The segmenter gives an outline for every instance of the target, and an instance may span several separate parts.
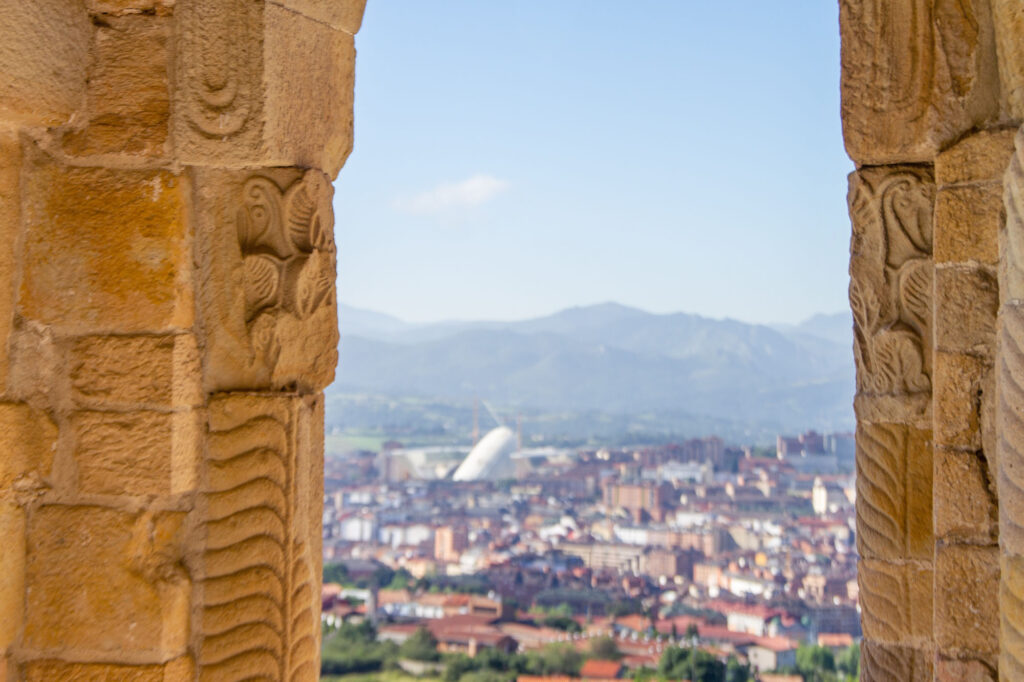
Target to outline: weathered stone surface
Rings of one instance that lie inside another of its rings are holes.
[[[857,365],[858,395],[929,395],[931,387],[932,285],[932,223],[935,191],[930,169],[923,167],[904,167],[864,169],[851,174],[848,200],[853,229],[850,268],[850,300],[854,318],[854,352]]]
[[[0,135],[0,395],[3,395],[7,380],[9,358],[8,353],[8,343],[13,322],[15,265],[18,255],[15,250],[20,230],[20,184],[21,154],[20,143],[16,134],[4,131]]]
[[[205,599],[201,619],[200,678],[220,679],[229,671],[238,678],[263,676],[273,679],[316,679],[319,645],[317,552],[312,548],[310,531],[317,527],[318,505],[322,503],[322,488],[314,489],[320,474],[313,469],[323,461],[311,452],[311,431],[323,425],[312,421],[320,413],[319,401],[278,395],[226,394],[212,398],[209,410],[209,456],[204,476],[203,506],[208,510],[204,525],[206,544],[201,561],[201,580],[197,585]]]
[[[174,120],[172,124],[180,158],[187,163],[204,166],[299,166],[316,168],[335,176],[351,150],[354,42],[352,34],[272,3],[229,0],[215,5],[197,0],[181,0],[176,7],[177,35],[182,36],[177,52]]]
[[[840,5],[842,80],[842,114],[847,153],[859,164],[881,164],[932,160],[937,152],[967,131],[999,118],[999,78],[992,21],[988,0],[953,2],[929,0],[908,0],[904,2],[843,0]]]
[[[86,100],[86,114],[83,128],[67,132],[63,142],[64,151],[73,155],[114,154],[159,156],[164,154],[169,125],[168,46],[172,24],[169,18],[143,15],[107,18],[95,28]]]
[[[987,362],[975,356],[938,351],[934,354],[935,372],[934,404],[935,424],[935,442],[940,445],[978,450],[982,447],[981,432],[981,406],[983,399],[994,400],[994,395],[984,396],[982,390],[984,380],[991,367]]]
[[[51,126],[63,123],[80,107],[84,93],[91,27],[83,4],[75,0],[35,0],[31,2],[4,2],[0,7],[0,87],[0,119],[26,124]]]
[[[1017,304],[1003,306],[1000,317],[1000,332],[997,386],[998,395],[996,425],[999,433],[998,448],[998,480],[1000,527],[1000,544],[1004,550],[1017,555],[1024,555],[1024,310]]]
[[[998,517],[997,500],[994,488],[994,472],[990,471],[986,457],[981,452],[959,452],[938,448],[935,453],[934,484],[934,520],[936,537],[948,542],[969,542],[994,546],[998,537]]]
[[[999,270],[999,283],[1002,302],[1024,300],[1024,129],[1015,136],[1015,150],[1004,177],[1004,204],[1006,220],[1000,235],[1000,246],[1001,260]]]
[[[154,532],[154,519],[148,515],[140,515],[93,506],[45,505],[34,511],[29,521],[26,584],[27,604],[24,637],[25,646],[35,649],[77,649],[95,656],[149,656],[156,661],[184,652],[188,637],[188,583],[180,563],[182,553],[175,535],[168,539]]]
[[[75,439],[75,459],[79,474],[79,488],[82,492],[112,495],[169,495],[196,490],[200,442],[199,416],[193,412],[174,413],[141,411],[123,412],[104,412],[82,411],[74,414],[71,421]]]
[[[183,657],[164,664],[140,665],[131,665],[96,663],[71,663],[50,659],[31,661],[24,666],[25,682],[51,682],[57,680],[73,680],[77,682],[189,682],[195,678],[191,659]]]
[[[208,391],[297,387],[317,392],[332,382],[337,358],[337,311],[334,283],[336,265],[330,185],[318,171],[268,169],[258,172],[195,171],[196,205],[200,212],[200,276],[204,284],[200,305],[206,335],[204,388]]]
[[[1024,679],[1024,557],[1017,555],[1011,555],[1004,552],[1000,559],[1001,578],[999,588],[998,599],[1000,614],[999,664],[1000,680]]]
[[[92,14],[106,14],[115,16],[132,15],[143,13],[164,16],[170,15],[173,11],[175,0],[86,0],[86,6]]]
[[[306,16],[328,24],[332,27],[351,34],[357,33],[360,28],[367,0],[278,0],[278,4],[289,9],[300,13]]]
[[[995,326],[999,303],[999,289],[995,273],[982,267],[960,266],[943,266],[936,269],[934,290],[936,318],[935,342],[938,350],[976,354],[985,357],[991,357],[995,347]]]
[[[935,677],[935,682],[995,682],[999,679],[994,665],[988,661],[975,659],[961,660],[940,658],[936,664]]]
[[[144,171],[65,167],[38,153],[24,176],[26,236],[18,309],[21,315],[63,331],[82,333],[115,331],[122,332],[163,331],[189,327],[192,323],[191,258],[188,247],[185,210],[186,180],[166,171]]]
[[[1015,0],[992,0],[996,24],[996,36],[999,59],[999,69],[1002,88],[1004,105],[1012,117],[1018,121],[1024,118],[1024,7]]]
[[[923,643],[930,639],[932,631],[932,605],[933,573],[931,568],[916,564],[894,564],[870,560],[861,560],[858,565],[859,594],[863,610],[862,620],[865,638],[875,642],[894,644]]]
[[[97,408],[174,408],[198,406],[202,401],[200,360],[195,337],[189,333],[175,335],[97,336],[80,337],[70,344],[70,377],[74,400],[80,405]]]
[[[872,424],[860,423],[857,430],[857,499],[856,503],[858,552],[862,558],[890,560],[911,559],[929,560],[933,552],[932,511],[932,448],[930,432],[899,424]]]
[[[25,520],[24,511],[14,503],[0,498],[0,536],[3,540],[5,550],[0,553],[0,613],[4,616],[0,620],[0,665],[2,665],[3,656],[16,641],[23,620],[25,586],[24,582],[25,572]]]
[[[991,130],[985,130],[969,135],[938,154],[934,160],[936,183],[941,186],[959,183],[994,181],[1001,181],[1009,163],[1014,149],[1013,140],[1016,132],[1016,128],[999,128]]]
[[[935,221],[935,263],[941,263],[973,261],[994,266],[999,263],[999,232],[1003,217],[1003,192],[1002,183],[989,183],[940,189],[937,195]]]
[[[50,475],[57,438],[57,428],[47,414],[23,404],[0,402],[0,486],[0,494],[28,486],[37,488]]]
[[[1000,576],[999,554],[997,547],[955,546],[940,546],[936,548],[935,573],[935,634],[937,646],[947,651],[998,654],[999,620],[999,603],[992,597],[998,593]]]
[[[861,682],[891,682],[898,680],[905,682],[933,682],[933,655],[930,651],[898,646],[889,646],[865,640],[861,646]]]

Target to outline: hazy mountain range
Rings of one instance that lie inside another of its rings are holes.
[[[594,411],[619,414],[671,413],[768,429],[849,429],[854,423],[852,404],[854,381],[851,314],[817,315],[798,325],[756,325],[730,320],[716,320],[683,313],[654,314],[614,303],[567,309],[546,317],[514,322],[447,322],[414,325],[380,313],[342,306],[339,314],[342,336],[337,380],[329,393],[359,392],[470,401],[475,395],[495,403],[558,411]]]

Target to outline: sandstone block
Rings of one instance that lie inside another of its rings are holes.
[[[1024,311],[1019,304],[1005,304],[1001,312],[997,387],[996,428],[998,435],[997,463],[998,469],[999,515],[1000,544],[1004,551],[1020,555],[1024,553]]]
[[[180,37],[177,62],[173,128],[179,157],[186,163],[203,166],[235,167],[252,166],[300,166],[319,169],[334,177],[351,151],[354,62],[354,42],[352,34],[285,8],[276,3],[229,0],[213,5],[195,0],[182,0],[175,8],[176,35]],[[302,6],[343,8],[346,3],[321,3],[310,1]]]
[[[31,125],[54,126],[62,124],[80,107],[85,86],[91,28],[87,14],[81,2],[74,0],[38,0],[31,2],[4,2],[0,8],[0,75],[0,119]]]
[[[170,495],[195,490],[200,456],[200,421],[196,412],[171,413],[142,411],[126,412],[105,412],[83,411],[73,414],[72,423],[75,439],[75,459],[79,474],[79,488],[82,492],[112,495]]]
[[[998,600],[1000,615],[1000,647],[999,668],[1002,680],[1024,679],[1024,557],[1005,553],[1000,558],[1000,582]]]
[[[8,342],[11,333],[14,303],[14,289],[15,263],[18,256],[15,250],[20,229],[20,192],[21,150],[17,135],[6,131],[0,133],[0,395],[4,394],[7,380],[9,360],[8,353]]]
[[[202,401],[201,370],[195,337],[190,334],[172,335],[108,336],[79,337],[71,343],[70,362],[71,387],[76,404],[98,408],[174,408],[198,406]]]
[[[309,531],[317,526],[309,517],[323,493],[302,480],[319,480],[312,469],[320,454],[309,452],[310,417],[318,411],[306,399],[279,395],[225,394],[212,397],[209,410],[209,454],[202,478],[206,544],[200,560],[201,589],[205,598],[200,625],[201,658],[197,661],[202,679],[220,679],[230,671],[235,677],[285,678],[285,671],[297,671],[300,679],[315,679],[319,641],[318,560],[315,555],[320,540]],[[251,631],[259,632],[259,649],[253,647]]]
[[[895,680],[906,682],[933,682],[933,655],[930,651],[898,646],[891,646],[863,640],[861,651],[861,682],[891,682]]]
[[[1004,105],[1014,119],[1024,119],[1024,7],[1014,0],[993,0],[999,61],[999,67]]]
[[[857,430],[857,495],[856,506],[859,555],[864,558],[892,561],[908,559],[928,560],[932,556],[934,538],[932,528],[932,447],[931,432],[897,424],[874,424],[860,423]]]
[[[199,228],[200,276],[205,283],[199,303],[205,325],[204,387],[208,392],[293,387],[317,392],[332,382],[337,358],[337,310],[334,286],[336,263],[331,202],[332,188],[321,172],[284,169],[236,172],[197,170],[193,172]]]
[[[858,580],[864,637],[875,642],[894,644],[922,644],[930,640],[932,632],[933,594],[932,596],[934,574],[931,568],[920,564],[894,564],[870,560],[861,560],[858,565]]]
[[[1000,245],[1001,259],[999,271],[999,283],[1001,291],[1001,300],[1004,302],[1024,300],[1024,131],[1019,131],[1015,137],[1015,149],[1004,177],[1004,205],[1006,218],[1004,228],[1000,232]]]
[[[937,537],[950,542],[970,542],[980,544],[995,544],[998,539],[998,509],[993,483],[995,479],[983,454],[979,452],[956,452],[937,447],[935,454],[934,491],[934,511],[935,533]]]
[[[56,446],[57,428],[46,414],[27,405],[12,403],[0,403],[0,488],[0,494],[25,486],[38,486],[50,475]]]
[[[73,680],[77,682],[185,682],[193,679],[192,664],[188,658],[184,657],[164,664],[140,665],[132,665],[97,663],[72,663],[51,659],[32,661],[24,665],[24,682],[51,682],[55,680]]]
[[[932,302],[933,275],[932,252],[932,227],[935,189],[929,168],[915,166],[863,169],[851,174],[848,200],[852,226],[850,273],[850,302],[853,313],[858,394],[874,396],[928,396],[931,390]]]
[[[934,403],[935,425],[935,442],[939,445],[977,450],[981,449],[981,406],[983,399],[994,400],[994,395],[983,395],[982,388],[986,376],[991,370],[991,366],[979,358],[961,353],[950,353],[938,351],[934,354],[935,372]]]
[[[937,662],[935,670],[935,682],[998,682],[998,675],[992,663],[987,660],[970,659],[962,660],[940,658]]]
[[[26,227],[23,264],[24,272],[19,294],[19,312],[26,318],[54,326],[56,330],[73,333],[120,332],[156,332],[190,327],[192,323],[191,275],[185,211],[186,179],[166,171],[117,170],[60,166],[39,153],[24,176],[26,201],[24,218]]]
[[[141,14],[139,13],[154,14],[161,16],[167,16],[173,13],[175,0],[86,0],[86,5],[90,13],[97,14],[104,14],[116,16]]]
[[[990,358],[994,356],[996,315],[999,307],[999,293],[997,280],[994,273],[982,267],[944,266],[936,269],[934,294],[935,298],[936,323],[935,338],[937,348],[945,351],[970,353]]]
[[[182,559],[177,549],[153,546],[150,541],[150,520],[131,513],[93,506],[43,505],[32,514],[28,525],[27,598],[24,646],[34,649],[75,649],[93,656],[145,656],[161,661],[184,652],[188,639],[188,599],[190,587],[177,566]],[[147,552],[167,569],[153,573],[144,570],[138,553]]]
[[[360,28],[367,0],[281,0],[280,4],[285,7],[321,22],[329,24],[333,28],[352,34],[357,33]]]
[[[847,151],[858,164],[882,164],[915,161],[931,161],[937,152],[967,131],[999,118],[999,79],[992,19],[988,1],[940,2],[921,0],[893,3],[886,0],[843,0],[840,4],[843,125]]]
[[[1003,205],[1003,189],[1001,182],[939,189],[937,196],[935,215],[935,263],[974,261],[993,266],[999,264],[999,231],[1002,223]]]
[[[935,160],[935,169],[936,181],[940,186],[958,183],[993,181],[1000,181],[1010,161],[1014,148],[1013,141],[1016,130],[1011,127],[980,131],[966,137],[939,153]]]
[[[64,151],[72,155],[115,154],[149,156],[160,156],[164,154],[169,125],[169,107],[168,60],[171,23],[170,18],[144,15],[130,15],[122,17],[108,17],[95,28],[93,44],[93,58],[89,68],[84,127],[66,134],[63,141]]]
[[[4,551],[0,553],[0,613],[5,614],[0,620],[0,665],[3,665],[3,656],[15,642],[23,619],[25,584],[25,520],[24,511],[14,503],[0,499],[0,536],[4,543]]]
[[[952,546],[939,545],[936,550],[935,579],[935,634],[937,646],[946,651],[960,651],[968,653],[998,655],[999,617],[999,602],[992,596],[998,593],[1000,576],[998,547]]]

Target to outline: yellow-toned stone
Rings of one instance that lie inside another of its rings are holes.
[[[191,661],[186,656],[164,664],[136,665],[99,663],[71,663],[53,659],[31,661],[24,666],[24,682],[53,682],[57,680],[73,680],[77,682],[185,682],[193,679]]]
[[[903,682],[933,682],[933,652],[909,647],[885,645],[865,640],[861,644],[860,682],[892,682],[896,680]]]
[[[929,560],[934,549],[932,522],[932,453],[931,432],[899,424],[872,424],[861,422],[857,429],[857,497],[856,502],[858,551],[861,557],[889,561],[912,559]]]
[[[998,284],[995,273],[982,267],[960,266],[937,266],[935,272],[935,341],[938,350],[969,353],[992,358],[995,350],[995,327],[999,301]]]
[[[46,414],[27,405],[12,403],[0,403],[0,488],[0,492],[9,491],[20,483],[39,484],[50,475],[56,446],[57,428]]]
[[[3,130],[0,134],[0,395],[4,395],[8,373],[8,342],[12,326],[14,299],[14,277],[16,270],[15,266],[17,255],[15,251],[20,227],[20,187],[21,153],[20,143],[17,135]]]
[[[181,0],[175,7],[177,49],[172,126],[178,158],[191,165],[226,167],[267,166],[299,166],[319,169],[334,178],[351,150],[354,64],[354,35],[277,3],[230,0],[213,5],[196,0]],[[344,9],[348,3],[331,3],[330,14],[351,22],[359,6]],[[304,8],[329,8],[328,2],[298,2]]]
[[[279,0],[278,4],[340,30],[352,34],[357,33],[360,28],[367,0]]]
[[[172,14],[176,0],[86,0],[86,6],[91,13],[112,15],[116,16],[125,15],[135,15],[140,13],[153,14],[164,16]]]
[[[941,546],[936,547],[935,582],[935,634],[937,646],[946,651],[980,654],[998,654],[999,618],[999,601],[993,597],[998,594],[1000,573],[998,547],[956,546]]]
[[[959,452],[937,447],[935,454],[934,495],[935,533],[937,538],[950,542],[971,542],[979,544],[995,544],[998,538],[998,511],[993,483],[995,478],[984,455],[979,452]]]
[[[937,192],[935,214],[934,257],[936,263],[973,261],[994,266],[999,263],[999,252],[998,241],[1003,212],[1003,189],[1001,181],[984,184],[943,188]]]
[[[983,396],[982,387],[987,373],[991,371],[991,365],[975,356],[937,351],[934,357],[934,390],[935,442],[940,445],[974,449],[981,449],[981,406],[983,399],[994,400],[994,395]]]
[[[996,682],[998,678],[994,661],[973,659],[962,660],[952,659],[938,659],[935,670],[935,682]]]
[[[87,114],[83,128],[69,132],[64,138],[63,149],[71,155],[112,154],[159,156],[164,154],[169,125],[168,49],[171,30],[170,18],[145,15],[129,15],[122,17],[110,17],[96,27],[93,42],[93,56],[88,73]]]
[[[131,513],[93,506],[44,505],[33,512],[28,525],[27,596],[24,645],[34,649],[83,649],[105,658],[146,656],[157,661],[183,654],[188,638],[188,584],[181,571],[172,570],[182,559],[172,548],[147,544],[151,521]],[[165,571],[147,572],[138,552],[147,548],[158,557],[159,564],[172,567]]]
[[[992,0],[996,24],[996,32],[999,60],[999,67],[1004,105],[1016,120],[1024,119],[1024,7],[1016,0]]]
[[[932,595],[934,574],[930,566],[915,563],[895,564],[870,560],[861,560],[858,565],[859,596],[863,611],[862,622],[865,637],[876,642],[892,644],[923,644],[931,639],[933,623],[933,599]]]
[[[25,512],[15,504],[0,498],[0,536],[3,542],[3,551],[0,551],[0,614],[4,614],[0,621],[0,666],[3,666],[2,657],[16,640],[22,622],[24,606],[25,532]]]
[[[84,93],[91,27],[84,7],[80,0],[34,0],[30,2],[5,2],[0,5],[0,85],[0,119],[34,125],[58,125],[64,122],[80,107]]]
[[[934,158],[936,182],[940,186],[958,183],[992,181],[1001,181],[1014,150],[1014,137],[1016,129],[1012,127],[980,131],[966,137],[940,153]]]
[[[82,492],[112,495],[168,495],[195,490],[200,454],[200,418],[196,412],[169,413],[148,411],[114,412],[82,411],[74,414],[71,421],[75,439],[75,460],[79,474],[79,488]]]
[[[36,155],[23,180],[26,196],[23,277],[19,293],[19,314],[63,331],[83,333],[104,331],[151,332],[185,328],[192,324],[191,257],[187,239],[185,200],[188,192],[185,179],[166,171],[116,170],[59,166],[46,156]]]
[[[905,162],[931,162],[937,152],[973,128],[979,128],[999,118],[999,78],[991,14],[988,0],[968,0],[961,2],[865,0],[841,0],[840,5],[843,128],[847,151],[858,164],[887,164]]]
[[[70,374],[72,391],[76,402],[82,405],[100,408],[156,407],[167,408],[190,407],[199,405],[203,398],[200,382],[201,370],[195,337],[190,334],[173,335],[111,336],[95,336],[81,337],[72,342],[70,356]]]

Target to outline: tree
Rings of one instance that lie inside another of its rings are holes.
[[[854,679],[858,679],[860,671],[859,665],[860,651],[859,644],[855,643],[840,654],[836,662],[837,670]]]
[[[697,640],[699,637],[699,630],[696,624],[690,623],[687,627],[685,633],[685,637],[687,640],[692,642]]]
[[[835,671],[835,665],[834,656],[831,650],[825,647],[804,644],[798,647],[796,654],[796,668],[807,681],[822,677],[822,673],[830,673]]]
[[[597,637],[591,641],[590,650],[590,657],[605,660],[618,660],[622,658],[622,654],[619,649],[615,640],[610,637]]]
[[[419,627],[416,632],[400,645],[399,650],[399,655],[404,658],[419,661],[436,661],[440,659],[440,655],[437,650],[437,641],[431,633],[424,627]]]
[[[730,655],[726,662],[725,677],[725,682],[748,682],[750,679],[750,673],[749,666],[741,665],[735,656]]]
[[[662,676],[669,679],[691,679],[695,682],[725,682],[726,666],[709,653],[700,650],[672,646],[665,650],[658,664],[657,672]]]
[[[351,585],[351,578],[345,565],[340,563],[323,565],[323,583],[337,583],[343,585]]]

